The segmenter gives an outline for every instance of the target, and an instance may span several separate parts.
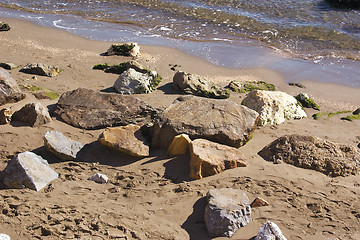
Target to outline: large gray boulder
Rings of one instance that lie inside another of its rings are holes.
[[[167,149],[174,137],[180,134],[187,134],[192,139],[202,138],[222,144],[235,147],[239,147],[243,145],[252,138],[252,134],[256,127],[258,119],[258,114],[254,111],[248,108],[227,100],[222,100],[210,99],[192,96],[183,96],[176,100],[159,115],[152,132],[152,147]]]
[[[173,78],[173,86],[172,84],[173,89],[181,91],[185,93],[203,97],[221,99],[229,98],[230,94],[228,90],[223,89],[204,79],[197,75],[180,71],[178,71]]]
[[[306,118],[307,116],[305,112],[297,101],[294,97],[284,92],[276,91],[255,90],[247,94],[246,98],[242,101],[242,105],[244,105],[258,112],[260,116],[258,125],[263,126],[269,124],[271,125],[283,123],[285,120]]]
[[[271,161],[276,163],[283,162],[299,167],[309,169],[313,169],[333,177],[338,176],[346,176],[352,174],[357,174],[359,170],[360,154],[358,150],[353,146],[333,143],[316,137],[293,134],[294,135],[286,135],[279,138],[274,141],[260,151],[259,155],[268,161]]]
[[[61,159],[66,160],[75,160],[77,157],[77,155],[83,147],[84,145],[81,143],[73,140],[67,137],[62,133],[57,131],[49,131],[44,134],[44,145],[48,151],[52,152],[53,153],[58,157]]]
[[[4,105],[2,104],[17,102],[25,98],[25,94],[21,92],[21,91],[18,86],[17,83],[5,69],[1,68],[0,69],[0,105]]]
[[[263,224],[261,228],[260,228],[256,237],[255,240],[287,240],[285,236],[282,233],[282,232],[278,226],[274,223],[270,221],[267,221],[267,222]]]
[[[149,71],[144,73],[136,71],[135,69],[131,68],[129,68],[121,74],[114,84],[113,87],[118,93],[125,94],[145,94],[150,93],[155,89],[155,85],[154,82],[159,77],[156,71]]]
[[[58,178],[58,174],[54,170],[50,168],[47,161],[41,157],[31,152],[24,152],[15,156],[8,164],[1,174],[1,180],[4,185],[8,188],[12,188],[21,189],[26,187],[34,190],[39,191],[43,188],[49,183],[55,179]]]
[[[35,103],[31,103],[27,104],[19,110],[15,112],[12,116],[12,121],[17,121],[22,122],[28,124],[33,127],[37,127],[44,124],[48,123],[52,120],[48,111],[41,103],[37,102]]]
[[[248,197],[244,191],[238,189],[225,188],[221,189],[216,189],[210,190],[207,194],[207,199],[208,203],[205,209],[205,220],[206,226],[211,237],[231,237],[238,229],[247,225],[251,220],[251,209]]]
[[[26,65],[19,71],[26,73],[43,76],[54,77],[58,75],[61,71],[58,66],[50,66],[40,63],[30,63]]]
[[[152,117],[156,114],[157,110],[148,105],[144,101],[132,96],[126,96],[114,93],[105,93],[97,92],[93,90],[84,88],[80,88],[63,94],[62,94],[54,109],[53,114],[72,126],[85,129],[97,129],[115,126],[127,125],[131,123],[145,123],[150,121]]]

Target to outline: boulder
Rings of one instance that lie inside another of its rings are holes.
[[[43,188],[49,183],[55,179],[58,178],[58,174],[54,170],[50,168],[47,161],[41,157],[31,152],[24,152],[15,156],[8,164],[1,174],[1,179],[3,184],[8,188],[12,188],[21,189],[25,187],[38,191],[39,191]]]
[[[192,141],[190,145],[190,154],[191,158],[190,163],[190,177],[193,179],[201,179],[201,178],[217,174],[226,170],[238,167],[247,167],[247,162],[245,158],[239,149],[216,143],[203,139],[197,139]]]
[[[5,69],[1,68],[0,69],[0,105],[2,105],[8,103],[12,103],[17,102],[25,98],[25,94],[22,93],[19,88],[17,84],[17,83]]]
[[[155,124],[152,130],[152,146],[160,148],[167,149],[175,136],[183,133],[188,135],[192,139],[201,138],[227,145],[235,147],[239,147],[243,145],[252,138],[252,134],[256,127],[258,119],[258,114],[254,111],[246,107],[227,100],[222,100],[210,99],[192,96],[183,96],[176,100],[159,115]]]
[[[286,135],[277,139],[262,149],[259,153],[259,155],[268,161],[277,162],[284,162],[301,168],[312,169],[333,177],[338,176],[346,176],[352,174],[357,174],[359,169],[360,154],[354,146],[333,143],[316,137],[293,134],[294,135]]]
[[[312,108],[312,109],[320,111],[320,108],[318,104],[305,93],[301,93],[297,95],[296,94],[295,98],[302,106],[303,107],[308,108]]]
[[[17,121],[22,122],[28,124],[33,127],[37,127],[41,125],[45,124],[51,121],[52,120],[47,109],[38,102],[34,103],[31,103],[27,104],[19,110],[15,112],[12,116],[12,121]]]
[[[189,153],[189,149],[191,141],[191,140],[187,134],[182,134],[175,136],[169,147],[167,151],[167,156],[172,156],[185,154]]]
[[[2,125],[10,123],[12,115],[12,112],[10,108],[5,108],[0,110],[0,125]]]
[[[272,91],[256,90],[247,94],[246,98],[242,101],[242,105],[244,105],[258,112],[260,116],[259,117],[259,126],[264,126],[267,124],[278,124],[282,123],[286,120],[293,119],[299,119],[308,117],[295,98],[288,94],[283,92],[277,91]]]
[[[228,188],[221,189],[216,189],[210,190],[207,194],[207,199],[208,203],[205,209],[205,221],[210,237],[231,237],[238,229],[247,225],[251,220],[251,209],[248,198],[245,192],[241,190]]]
[[[139,55],[140,53],[140,46],[136,43],[126,43],[124,44],[114,44],[103,54],[106,56],[116,55],[127,56],[135,57]]]
[[[11,70],[18,67],[16,66],[18,65],[16,65],[12,63],[6,63],[2,62],[4,63],[0,63],[0,67],[1,67],[7,70]]]
[[[88,178],[88,180],[94,181],[94,182],[102,184],[107,183],[109,179],[106,175],[99,173],[97,173]]]
[[[230,94],[228,90],[223,89],[204,79],[197,75],[189,73],[186,73],[182,71],[178,71],[173,78],[173,89],[181,91],[185,93],[203,97],[221,99],[229,98]]]
[[[63,133],[56,131],[49,131],[45,133],[44,138],[44,145],[48,151],[52,152],[53,153],[58,157],[61,159],[66,160],[75,160],[77,157],[77,155],[83,147],[84,145],[81,143],[68,138]]]
[[[257,197],[251,204],[251,208],[261,207],[263,206],[267,206],[270,204],[267,201],[259,197]]]
[[[58,75],[61,71],[58,67],[54,66],[50,66],[40,63],[31,63],[26,65],[20,70],[20,71],[25,73],[38,75],[43,76],[54,77]]]
[[[256,237],[255,240],[287,240],[278,226],[274,223],[270,221],[267,221],[267,222],[263,224],[261,228],[260,228]]]
[[[157,80],[160,76],[154,71],[150,71],[145,73],[139,72],[132,68],[129,68],[129,69],[123,72],[115,82],[113,86],[113,87],[118,93],[125,94],[144,94],[151,93],[159,83],[155,84],[155,82],[160,81],[161,81],[161,79]]]
[[[263,81],[242,81],[244,82],[231,81],[227,87],[233,91],[233,92],[244,93],[256,90],[260,90],[275,91],[275,87],[273,84],[267,83]]]
[[[9,31],[11,29],[9,25],[7,23],[1,22],[0,23],[0,31]]]
[[[115,93],[103,93],[84,88],[80,88],[63,94],[62,94],[54,109],[53,114],[72,126],[85,129],[97,129],[115,126],[119,126],[123,125],[149,122],[157,112],[157,110],[151,107],[144,102],[135,97],[131,96],[120,95]]]
[[[130,125],[111,128],[107,128],[103,131],[99,137],[99,142],[103,145],[121,152],[132,156],[139,157],[145,157],[149,156],[149,147],[145,139],[142,134],[140,126],[132,124],[128,124]]]

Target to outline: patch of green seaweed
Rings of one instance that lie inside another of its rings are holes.
[[[326,112],[319,112],[315,114],[312,115],[312,117],[316,120],[320,119],[321,117],[328,116],[326,117],[330,118],[334,116],[342,114],[352,112],[350,111],[339,111],[337,112],[330,113]]]
[[[43,88],[38,86],[32,85],[20,85],[18,86],[22,89],[26,89],[33,94],[40,93],[41,93],[48,98],[52,100],[54,100],[58,98],[59,96],[59,94],[47,88]]]
[[[300,94],[296,96],[295,95],[295,99],[299,102],[301,106],[306,108],[310,108],[320,111],[320,107],[319,106],[313,99],[304,97],[304,96]]]
[[[244,93],[249,92],[256,90],[260,90],[275,91],[276,89],[274,85],[263,81],[256,81],[241,83],[234,81],[233,81],[229,83],[228,87],[234,92]]]
[[[125,44],[117,45],[115,44],[111,46],[115,53],[119,55],[126,56],[130,56],[130,51],[136,46],[133,44]]]
[[[11,29],[9,25],[10,24],[4,23],[0,23],[0,31],[9,31]]]

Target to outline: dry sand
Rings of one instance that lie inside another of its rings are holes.
[[[344,115],[314,120],[310,116],[316,111],[306,109],[309,118],[301,120],[292,120],[276,126],[268,126],[256,129],[252,140],[241,149],[248,160],[249,167],[229,170],[217,175],[194,181],[189,180],[189,158],[185,156],[169,158],[161,151],[152,152],[150,158],[136,159],[113,152],[99,145],[97,139],[101,130],[88,131],[75,128],[55,119],[51,123],[35,128],[16,124],[0,126],[0,171],[4,168],[9,160],[17,153],[25,151],[35,151],[48,160],[52,168],[61,176],[40,192],[30,190],[0,189],[0,233],[6,233],[14,239],[108,239],[125,235],[130,239],[189,239],[196,240],[209,239],[203,219],[205,201],[204,196],[209,189],[227,187],[246,190],[251,202],[257,195],[270,202],[270,206],[254,209],[252,213],[253,221],[230,239],[252,239],[265,221],[270,220],[278,225],[288,239],[360,239],[360,176],[330,178],[316,171],[302,169],[286,164],[273,164],[265,161],[256,153],[270,142],[283,135],[295,133],[317,136],[334,142],[359,146],[360,140],[360,121],[348,122],[339,119]],[[0,32],[0,61],[24,65],[35,61],[58,66],[64,71],[56,78],[40,77],[31,81],[32,75],[24,74],[17,69],[9,71],[19,84],[30,84],[51,89],[60,93],[82,87],[99,90],[111,87],[118,76],[91,69],[97,63],[117,64],[130,58],[116,56],[104,57],[99,54],[105,52],[111,43],[88,40],[62,31],[37,26],[31,23],[12,19],[0,19],[9,23],[12,28],[10,32]],[[261,80],[275,84],[279,90],[294,94],[305,91],[319,103],[323,111],[353,110],[360,106],[360,89],[315,82],[311,79],[303,83],[306,89],[288,86],[281,74],[267,69],[227,69],[213,65],[201,59],[164,47],[141,46],[142,55],[138,60],[148,68],[158,71],[165,78],[156,91],[139,97],[155,107],[167,107],[178,95],[171,90],[173,72],[168,64],[181,64],[180,70],[201,75],[224,87],[229,81],[245,79]],[[63,162],[43,150],[43,134],[49,130],[59,130],[69,137],[86,144],[86,161],[80,162],[67,161]],[[14,112],[29,102],[38,101],[49,107],[58,100],[37,100],[28,92],[26,99],[15,104],[8,104],[0,108],[11,106]],[[111,179],[109,183],[102,185],[86,180],[95,172],[105,173]],[[231,100],[239,103],[245,94],[232,94]]]

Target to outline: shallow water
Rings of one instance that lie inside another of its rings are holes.
[[[250,0],[244,1],[226,0],[202,0],[198,1],[184,0],[180,1],[168,0],[152,0],[148,1],[136,0],[42,0],[38,1],[18,0],[0,0],[0,16],[21,18],[31,20],[43,25],[57,27],[91,39],[115,41],[136,41],[143,44],[161,45],[174,47],[205,58],[213,63],[229,67],[268,67],[283,72],[289,80],[299,81],[305,79],[331,82],[360,87],[360,20],[360,10],[343,10],[332,8],[325,2],[321,0],[300,1],[290,0]]]

